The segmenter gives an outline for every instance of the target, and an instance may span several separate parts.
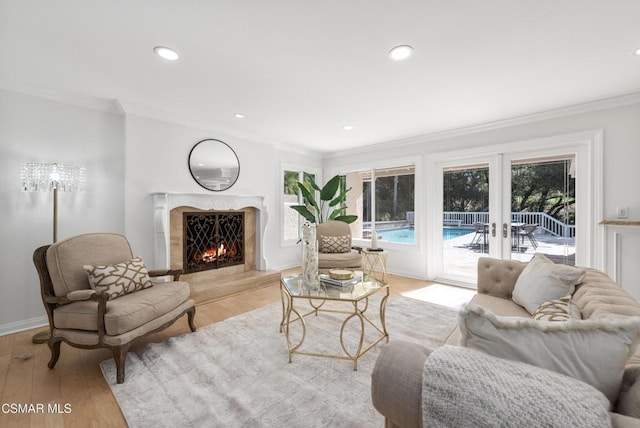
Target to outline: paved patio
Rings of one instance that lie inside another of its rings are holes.
[[[479,245],[471,246],[471,242],[475,234],[472,232],[443,242],[443,268],[446,273],[458,276],[476,277],[476,268],[478,258],[489,255],[488,246]],[[535,233],[534,236],[538,244],[537,249],[533,247],[526,237],[519,245],[519,251],[512,251],[510,259],[528,262],[536,252],[544,254],[556,263],[575,265],[575,238],[561,238],[547,233]]]

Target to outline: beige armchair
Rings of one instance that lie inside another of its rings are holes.
[[[320,269],[335,268],[345,268],[358,269],[362,267],[362,249],[352,245],[352,241],[350,227],[347,223],[340,221],[330,221],[317,225],[316,234],[316,238],[318,242],[318,265]]]
[[[127,239],[119,234],[96,233],[77,236],[35,250],[33,259],[40,278],[42,299],[49,319],[50,337],[47,342],[52,354],[48,366],[52,370],[59,358],[62,341],[73,347],[89,349],[107,348],[112,351],[117,370],[117,383],[123,383],[125,375],[125,360],[128,349],[137,339],[166,328],[186,313],[190,329],[194,332],[195,303],[190,298],[189,283],[177,281],[181,271],[150,271],[149,276],[172,276],[172,281],[145,283],[149,287],[116,296],[90,287],[89,275],[83,266],[98,266],[113,265],[132,260],[133,256]]]

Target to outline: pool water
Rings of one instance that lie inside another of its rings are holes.
[[[444,227],[443,230],[443,240],[448,240],[462,236],[470,233],[474,233],[476,229],[462,228],[452,228]]]
[[[398,228],[400,229],[381,230],[377,231],[379,239],[391,242],[404,243],[414,243],[415,237],[415,232],[413,228]]]
[[[379,239],[391,242],[404,243],[415,243],[415,232],[413,228],[400,228],[398,229],[382,230],[378,231]],[[443,240],[448,240],[474,232],[474,229],[462,228],[457,228],[443,227]]]

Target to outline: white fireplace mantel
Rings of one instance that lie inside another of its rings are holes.
[[[176,207],[186,206],[204,210],[234,210],[251,207],[257,209],[256,222],[256,241],[256,270],[267,270],[268,266],[264,251],[264,244],[268,215],[264,197],[260,196],[220,194],[196,194],[174,193],[152,193],[154,220],[154,251],[155,261],[158,268],[170,268],[170,211]]]

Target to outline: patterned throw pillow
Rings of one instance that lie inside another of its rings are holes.
[[[326,253],[346,253],[350,251],[350,236],[321,236],[321,252]]]
[[[149,287],[153,285],[151,281],[146,268],[141,257],[136,257],[128,261],[112,265],[95,266],[85,265],[83,267],[88,274],[90,286],[98,292],[102,292],[106,294],[109,300]]]
[[[569,295],[559,299],[548,301],[539,306],[532,316],[533,320],[552,321],[567,321],[572,318],[580,319],[581,318],[579,310],[575,304],[571,300],[571,296]]]

